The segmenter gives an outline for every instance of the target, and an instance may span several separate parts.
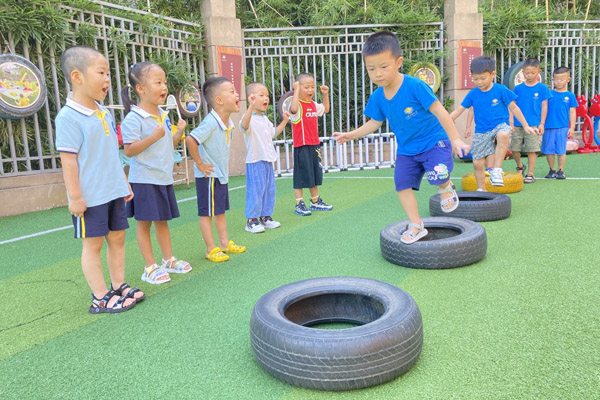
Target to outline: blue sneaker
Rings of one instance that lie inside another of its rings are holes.
[[[494,170],[491,168],[487,168],[484,170],[485,176],[489,176],[488,177],[492,174],[490,173]]]
[[[302,200],[296,205],[294,213],[301,216],[307,216],[312,214],[306,207],[306,206],[303,200]]]
[[[329,211],[333,209],[333,206],[327,204],[322,201],[321,197],[318,197],[317,201],[315,202],[314,203],[311,199],[311,203],[310,210],[317,211]]]

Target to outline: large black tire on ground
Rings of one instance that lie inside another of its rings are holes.
[[[510,217],[511,211],[511,198],[503,194],[487,192],[466,192],[462,191],[457,193],[459,200],[459,204],[456,210],[450,213],[444,213],[441,208],[441,198],[440,193],[430,197],[429,204],[430,215],[441,217],[446,216],[451,217],[462,218],[478,222],[500,220]]]
[[[409,221],[400,221],[387,226],[380,232],[380,245],[382,254],[385,259],[395,264],[410,268],[423,269],[440,269],[453,268],[472,264],[480,260],[485,256],[487,249],[487,238],[485,228],[478,223],[466,219],[446,217],[430,217],[421,219],[428,232],[427,236],[412,244],[408,245],[400,241],[401,235],[406,229]]]
[[[397,287],[384,282],[369,279],[349,277],[330,277],[312,279],[291,283],[270,291],[259,299],[252,312],[250,323],[250,335],[252,351],[259,365],[273,376],[293,385],[322,390],[351,390],[377,385],[394,379],[407,371],[417,360],[421,352],[423,339],[422,318],[419,309],[410,295]],[[316,329],[309,326],[326,322],[350,322],[362,325],[344,329]]]

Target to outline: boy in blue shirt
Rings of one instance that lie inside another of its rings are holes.
[[[396,138],[398,147],[394,175],[396,191],[410,222],[400,239],[403,243],[412,244],[428,234],[419,215],[417,201],[413,191],[419,189],[422,178],[425,173],[430,184],[437,186],[442,198],[441,206],[443,211],[449,213],[457,208],[459,200],[454,187],[450,180],[450,173],[453,168],[452,148],[460,155],[467,154],[469,147],[460,138],[452,119],[429,87],[422,80],[399,73],[403,60],[399,42],[392,32],[383,31],[371,35],[364,43],[362,52],[363,60],[370,78],[378,87],[370,97],[364,112],[371,119],[359,128],[349,132],[334,132],[334,136],[339,144],[377,131],[387,118]]]
[[[60,155],[64,179],[69,201],[68,207],[75,229],[75,238],[82,238],[82,251],[81,264],[84,275],[92,292],[92,303],[88,311],[92,313],[116,313],[128,310],[145,297],[144,293],[124,283],[125,248],[125,230],[128,226],[124,202],[131,200],[133,195],[119,161],[118,140],[112,115],[98,103],[104,100],[110,87],[110,69],[107,59],[93,47],[77,46],[66,49],[61,59],[64,76],[71,86],[73,93],[56,117],[56,147]],[[107,289],[102,268],[100,253],[105,239],[108,245],[107,257],[112,289]]]
[[[481,56],[472,60],[470,68],[473,82],[478,86],[471,90],[458,108],[450,115],[454,121],[469,107],[473,107],[475,123],[475,133],[473,137],[472,148],[473,163],[475,175],[478,186],[478,191],[485,191],[485,159],[490,156],[494,156],[494,167],[489,175],[493,186],[504,186],[502,163],[506,155],[510,140],[509,109],[522,124],[527,133],[536,133],[536,129],[530,128],[521,111],[515,103],[516,95],[505,86],[494,82],[496,65],[493,57]]]
[[[186,139],[187,146],[194,161],[199,221],[201,231],[206,247],[206,259],[215,262],[221,262],[229,260],[228,253],[243,253],[247,249],[243,246],[238,246],[228,238],[225,215],[225,211],[229,209],[228,185],[231,132],[234,126],[233,122],[230,118],[231,114],[239,111],[239,96],[232,82],[223,77],[216,77],[206,81],[203,86],[204,97],[212,110],[202,121],[199,126],[192,131]],[[220,247],[216,246],[213,235],[212,224],[213,216],[219,239]]]
[[[548,87],[536,80],[541,71],[539,59],[531,58],[524,61],[523,73],[525,78],[524,82],[516,86],[513,91],[517,96],[516,103],[530,126],[537,126],[539,134],[544,135],[544,126],[547,114],[548,100],[552,96]],[[524,183],[534,183],[535,179],[533,175],[538,151],[540,151],[540,139],[538,135],[525,134],[522,124],[518,121],[514,121],[514,127],[511,139],[511,144],[510,149],[517,165],[517,170],[524,174]],[[521,151],[527,152],[529,165],[529,174],[526,174],[527,166],[523,165],[521,161]]]
[[[551,93],[552,95],[548,102],[548,114],[546,120],[546,129],[543,137],[541,150],[546,156],[550,171],[545,177],[547,179],[565,179],[564,168],[566,157],[566,146],[568,137],[572,136],[576,121],[576,109],[578,105],[575,94],[567,90],[567,86],[571,79],[570,70],[566,67],[558,67],[553,72],[553,84],[554,88]],[[555,170],[555,155],[558,155],[558,168]]]

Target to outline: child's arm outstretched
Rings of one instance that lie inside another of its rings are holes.
[[[470,137],[473,133],[473,126],[472,126],[474,119],[474,113],[472,105],[468,110],[467,120],[466,125],[465,134],[465,138],[466,138]]]
[[[459,107],[450,114],[451,119],[454,121],[467,109],[461,105]]]
[[[198,169],[202,172],[205,177],[208,177],[214,170],[213,164],[205,164],[201,158],[199,154],[198,148],[199,146],[195,139],[187,135],[186,140],[187,147],[192,157],[195,162]]]
[[[346,142],[355,138],[361,137],[371,133],[379,129],[383,123],[383,121],[378,121],[371,119],[358,128],[352,131],[348,132],[334,132],[333,136],[338,143],[342,144]]]
[[[514,100],[508,105],[509,110],[514,116],[522,125],[526,133],[533,134],[538,134],[538,130],[539,129],[530,127],[522,113],[522,112],[518,106],[517,106],[515,101]]]
[[[453,119],[443,106],[440,101],[437,100],[430,106],[429,111],[434,114],[444,129],[452,145],[454,151],[460,158],[469,153],[470,146],[463,142],[454,123]]]

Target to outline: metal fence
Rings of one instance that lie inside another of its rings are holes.
[[[172,27],[165,31],[157,27],[149,29],[141,26],[139,22],[125,17],[112,15],[118,10],[145,15],[149,13],[105,2],[95,2],[101,6],[101,12],[78,9],[61,5],[71,15],[68,21],[68,30],[75,38],[78,32],[85,30],[94,33],[90,44],[103,53],[108,60],[111,68],[112,86],[104,103],[119,104],[119,92],[125,84],[130,65],[158,56],[168,54],[184,63],[197,85],[204,82],[204,65],[201,57],[202,49],[195,39],[191,42],[190,38],[197,39],[200,25],[185,21],[165,17],[161,18],[172,23]],[[68,88],[59,70],[60,49],[71,44],[46,45],[38,42],[28,43],[15,43],[10,32],[3,32],[12,50],[30,60],[44,73],[48,90],[48,100],[43,108],[31,117],[15,120],[1,120],[7,129],[0,137],[0,176],[9,176],[54,171],[60,168],[58,160],[59,156],[54,149],[54,137],[53,120],[66,99]],[[124,117],[122,111],[111,110],[117,122]],[[0,52],[9,52],[5,45],[0,43]]]
[[[380,131],[362,139],[339,145],[331,138],[332,132],[352,130],[367,121],[362,112],[370,95],[376,89],[369,79],[361,57],[362,45],[368,36],[379,30],[385,29],[395,32],[404,46],[404,58],[409,61],[414,58],[421,60],[428,59],[434,62],[439,69],[443,71],[443,44],[444,40],[443,23],[421,24],[422,38],[402,38],[403,25],[363,25],[293,28],[255,29],[244,30],[244,51],[247,80],[264,82],[270,91],[272,107],[272,119],[276,124],[279,119],[275,106],[279,98],[290,89],[295,75],[305,71],[315,76],[317,86],[326,85],[330,87],[329,96],[331,112],[323,116],[319,127],[321,140],[323,144],[323,166],[325,171],[375,167],[393,164],[395,157],[395,137],[389,134],[389,127],[385,124]],[[293,145],[289,128],[282,139],[275,142],[279,156],[275,166],[278,174],[289,173],[292,168],[292,157]],[[443,101],[443,83],[437,94]],[[322,101],[318,90],[318,101]]]
[[[588,100],[595,94],[600,93],[600,20],[588,21],[539,22],[538,26],[543,36],[543,42],[538,57],[541,63],[543,79],[544,83],[551,87],[552,70],[560,66],[565,66],[571,69],[572,79],[568,89],[577,95],[585,95]],[[520,31],[516,37],[507,40],[507,45],[496,53],[498,65],[499,80],[504,76],[504,72],[512,65],[527,58],[530,53],[529,37],[531,31]]]

